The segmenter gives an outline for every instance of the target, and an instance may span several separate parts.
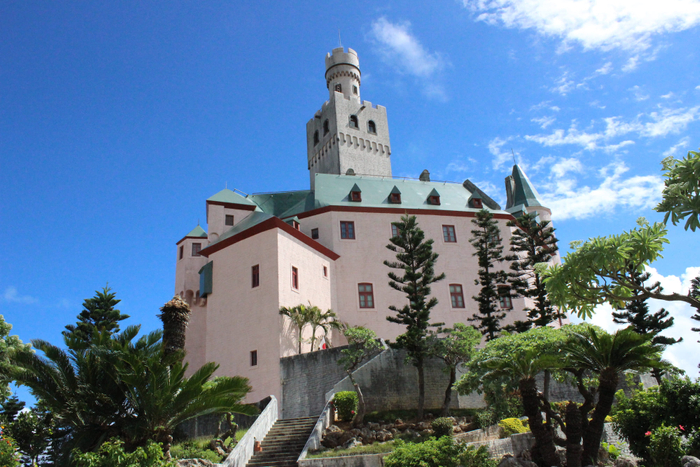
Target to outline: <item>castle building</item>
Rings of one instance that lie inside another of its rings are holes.
[[[551,220],[551,211],[543,206],[536,191],[518,164],[506,179],[507,205],[505,210],[467,179],[463,184],[431,181],[427,170],[418,179],[392,178],[390,141],[386,108],[360,99],[361,75],[358,56],[354,50],[340,47],[326,56],[326,82],[330,97],[307,123],[307,162],[310,175],[310,190],[247,195],[226,188],[206,200],[207,232],[199,225],[178,242],[175,291],[193,307],[186,338],[187,359],[193,369],[211,360],[220,364],[219,374],[246,376],[253,388],[246,401],[255,402],[273,393],[281,401],[280,358],[298,353],[297,331],[287,318],[280,315],[279,308],[311,303],[323,310],[332,309],[344,323],[369,327],[384,339],[393,340],[406,329],[386,320],[390,305],[403,306],[407,298],[389,286],[384,260],[396,260],[386,247],[402,215],[415,215],[439,256],[435,272],[444,272],[447,278],[432,285],[432,293],[439,301],[430,319],[450,326],[457,322],[465,323],[476,311],[478,265],[470,241],[475,214],[483,208],[490,210],[497,221],[507,251],[512,229],[505,224],[524,212],[536,212],[542,220]],[[525,319],[526,300],[503,296],[499,305],[508,312],[504,325]],[[320,341],[337,346],[344,343],[338,332],[325,336],[320,330]],[[310,352],[311,329],[306,327],[302,352]]]

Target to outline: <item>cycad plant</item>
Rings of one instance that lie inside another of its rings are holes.
[[[163,324],[163,342],[164,352],[168,354],[180,350],[184,350],[187,325],[191,313],[189,305],[180,296],[176,296],[162,306],[160,310],[161,312],[158,316],[161,320]]]

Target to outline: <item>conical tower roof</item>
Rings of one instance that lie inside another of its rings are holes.
[[[512,189],[513,187],[512,197],[509,197],[506,209],[516,206],[522,205],[527,207],[544,206],[541,201],[538,193],[523,170],[516,164],[514,164],[512,172]]]

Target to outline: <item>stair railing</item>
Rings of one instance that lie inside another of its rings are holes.
[[[262,441],[265,437],[278,418],[278,402],[274,395],[270,395],[271,400],[253,424],[231,452],[222,464],[223,467],[245,467],[254,454],[254,443],[256,439]]]
[[[311,433],[297,461],[298,462],[305,459],[309,450],[316,450],[320,448],[324,430],[330,426],[334,420],[334,415],[335,413],[333,405],[333,400],[335,393],[333,393],[328,400]]]

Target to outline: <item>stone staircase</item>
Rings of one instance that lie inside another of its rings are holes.
[[[247,467],[297,467],[297,460],[303,449],[319,417],[304,417],[300,418],[277,420],[265,437],[262,443],[262,452],[256,453],[247,464]]]

